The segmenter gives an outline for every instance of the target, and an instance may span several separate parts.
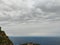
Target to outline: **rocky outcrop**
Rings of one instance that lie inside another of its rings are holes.
[[[37,43],[28,42],[30,43],[19,44],[22,45],[41,45]]]
[[[0,45],[13,45],[12,41],[11,41],[7,35],[6,35],[4,31],[1,31],[1,26],[0,28]]]

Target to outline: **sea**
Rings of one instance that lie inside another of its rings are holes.
[[[9,37],[11,41],[12,41],[14,45],[20,45],[26,43],[32,42],[33,43],[37,43],[41,45],[60,45],[60,37]]]

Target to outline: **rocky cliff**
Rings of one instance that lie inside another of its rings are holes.
[[[0,28],[0,45],[13,45],[12,41],[11,41],[7,35],[6,35],[4,31],[1,31],[1,26]]]
[[[19,44],[22,45],[41,45],[37,43],[28,42],[30,43]]]

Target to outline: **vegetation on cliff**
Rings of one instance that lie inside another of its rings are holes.
[[[13,45],[12,41],[11,41],[7,35],[6,35],[4,31],[1,31],[1,26],[0,28],[0,45]]]

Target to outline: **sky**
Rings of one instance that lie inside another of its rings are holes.
[[[5,31],[8,36],[53,36],[60,37],[60,0],[0,0],[0,26],[1,26],[3,31]]]

